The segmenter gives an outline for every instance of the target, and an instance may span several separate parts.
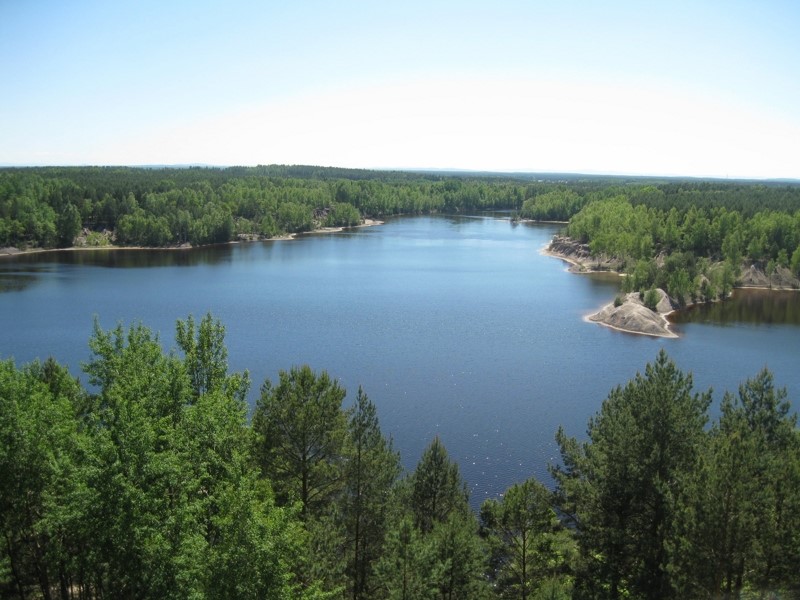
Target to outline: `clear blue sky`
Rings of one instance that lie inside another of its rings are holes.
[[[222,2],[0,0],[0,164],[31,165],[128,164],[308,164],[372,168],[446,168],[749,177],[800,177],[800,3],[794,1],[469,2],[233,1]]]

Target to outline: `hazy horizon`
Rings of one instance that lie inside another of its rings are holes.
[[[477,176],[520,177],[525,178],[542,177],[551,178],[563,176],[573,178],[585,177],[594,178],[658,180],[660,179],[679,180],[750,182],[800,184],[800,178],[782,177],[727,177],[660,174],[646,174],[563,171],[548,171],[488,170],[476,169],[412,167],[340,167],[333,165],[290,164],[272,163],[268,165],[258,164],[231,164],[227,165],[198,163],[172,164],[58,164],[14,164],[0,163],[0,169],[36,169],[59,168],[96,168],[167,169],[189,169],[193,168],[208,169],[253,168],[264,166],[300,167],[407,173]]]
[[[800,20],[800,6],[788,1],[769,1],[755,5],[708,2],[645,6],[629,0],[600,6],[590,2],[454,2],[378,5],[362,2],[284,4],[238,0],[220,7],[208,1],[170,3],[90,0],[68,4],[47,1],[0,4],[0,72],[9,84],[0,99],[0,164],[7,166],[214,165],[296,164],[386,170],[426,170],[774,180],[800,179],[800,38],[794,33]]]

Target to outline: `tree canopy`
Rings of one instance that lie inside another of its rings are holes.
[[[104,330],[97,325],[89,341],[92,357],[84,366],[89,390],[53,359],[18,367],[11,359],[0,362],[0,598],[350,598],[354,599],[485,598],[697,598],[796,597],[800,590],[797,565],[800,560],[800,434],[787,395],[766,368],[721,399],[719,416],[709,424],[710,392],[695,392],[692,379],[662,352],[629,382],[611,390],[582,440],[557,432],[563,461],[553,469],[555,490],[531,478],[484,502],[478,515],[469,508],[467,487],[440,437],[432,440],[411,472],[403,472],[398,454],[380,428],[376,408],[361,388],[351,402],[335,378],[304,365],[280,372],[277,384],[266,381],[251,419],[245,402],[248,374],[228,372],[224,326],[210,314],[196,322],[191,316],[176,323],[176,348],[165,352],[158,336],[142,324]]]

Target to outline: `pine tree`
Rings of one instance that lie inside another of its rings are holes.
[[[424,452],[409,482],[410,491],[409,506],[416,528],[420,531],[422,538],[432,549],[437,566],[439,594],[441,598],[481,598],[488,590],[484,574],[486,567],[486,554],[478,534],[478,528],[475,516],[469,509],[467,488],[460,475],[457,463],[451,461],[443,444],[437,436]]]
[[[704,437],[704,426],[711,393],[693,394],[691,375],[684,375],[662,350],[655,361],[625,386],[612,390],[597,416],[589,421],[587,443],[580,445],[560,434],[558,438],[565,466],[555,470],[561,497],[566,500],[564,509],[575,514],[582,561],[576,592],[587,597],[671,598],[681,596],[681,578],[675,571],[683,541],[681,527],[692,490],[692,474],[697,468]]]
[[[273,482],[278,500],[282,505],[299,500],[303,519],[323,513],[342,485],[343,474],[342,465],[346,426],[346,421],[342,406],[346,391],[324,371],[317,376],[308,365],[279,372],[279,384],[274,388],[268,380],[264,384],[251,421],[255,444],[254,452],[262,473]]]
[[[800,448],[795,415],[791,413],[785,389],[775,389],[772,374],[765,369],[741,385],[737,396],[726,392],[722,402],[719,422],[711,429],[706,470],[697,497],[698,526],[695,532],[693,548],[698,568],[698,586],[711,596],[738,597],[744,589],[767,590],[798,589],[800,582],[796,569],[800,556],[796,535],[800,522],[800,505],[796,490],[800,488]]]
[[[375,407],[360,387],[355,402],[349,413],[348,433],[344,474],[344,488],[341,500],[341,511],[346,533],[347,573],[350,581],[351,595],[354,599],[367,597],[376,584],[372,576],[372,565],[381,553],[386,532],[391,489],[400,473],[400,456],[393,450],[391,440],[387,440],[381,432]]]
[[[411,494],[410,503],[416,526],[425,534],[430,533],[437,522],[445,522],[452,512],[462,513],[468,512],[468,492],[461,478],[457,463],[451,461],[445,448],[437,435],[424,452],[411,478]]]
[[[500,500],[490,499],[484,502],[481,508],[481,531],[492,549],[492,578],[501,596],[525,599],[531,598],[541,582],[556,575],[562,564],[555,543],[555,538],[559,525],[552,503],[552,496],[544,486],[533,478],[519,484],[514,484],[506,491]]]

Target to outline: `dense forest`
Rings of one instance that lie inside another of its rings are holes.
[[[401,173],[294,167],[258,167],[219,169],[200,168],[182,169],[78,168],[0,169],[0,246],[37,247],[71,246],[85,228],[87,235],[83,243],[91,246],[110,242],[105,230],[120,245],[164,246],[188,243],[195,245],[226,242],[245,236],[271,237],[282,234],[308,231],[321,226],[348,226],[360,224],[362,217],[444,211],[467,211],[521,205],[523,187],[501,179],[477,180]]]
[[[157,335],[142,324],[105,330],[96,325],[89,342],[92,355],[83,367],[88,389],[53,359],[17,367],[12,360],[0,361],[0,598],[312,598],[393,599],[800,598],[800,433],[786,395],[765,369],[722,398],[718,418],[709,423],[710,392],[694,390],[691,374],[682,372],[663,351],[628,382],[611,390],[580,440],[561,430],[555,435],[563,457],[550,482],[523,480],[472,513],[466,485],[440,439],[432,439],[412,472],[404,472],[390,438],[381,431],[375,406],[360,388],[353,398],[331,375],[298,365],[263,383],[251,415],[244,400],[251,384],[248,373],[229,373],[224,325],[209,315],[177,321],[174,345],[166,351]]]
[[[565,234],[588,247],[592,254],[610,257],[616,269],[630,276],[625,279],[626,292],[664,288],[676,306],[726,297],[745,269],[753,265],[770,277],[776,274],[793,286],[800,275],[800,188],[798,184],[550,175],[400,172],[275,165],[271,166],[219,168],[170,168],[60,167],[0,169],[0,247],[25,249],[107,245],[152,246],[203,245],[245,239],[262,239],[329,226],[354,226],[366,219],[401,214],[473,212],[494,209],[512,210],[516,218],[567,222]]]

